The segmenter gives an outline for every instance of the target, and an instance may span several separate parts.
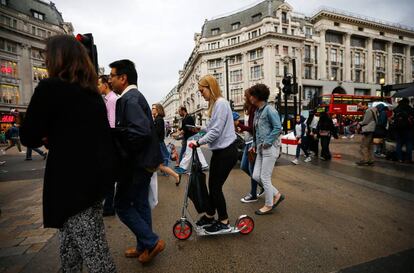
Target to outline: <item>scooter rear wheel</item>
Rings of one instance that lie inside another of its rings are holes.
[[[236,225],[237,228],[241,234],[246,235],[250,233],[254,230],[254,221],[251,217],[247,216],[243,216],[237,220]]]
[[[173,229],[173,233],[176,238],[180,240],[187,240],[192,234],[192,225],[189,221],[185,220],[179,220],[174,224]]]

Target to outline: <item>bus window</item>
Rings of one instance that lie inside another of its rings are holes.
[[[352,97],[343,97],[342,100],[342,104],[348,104],[346,105],[352,104]]]
[[[331,96],[322,96],[321,99],[321,104],[324,105],[329,105],[331,101]]]
[[[341,104],[342,102],[342,98],[338,96],[334,96],[334,104]]]
[[[359,97],[354,97],[353,100],[353,104],[357,104],[363,101],[363,98]]]

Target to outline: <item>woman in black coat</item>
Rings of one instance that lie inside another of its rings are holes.
[[[330,140],[332,136],[337,139],[338,137],[337,132],[332,120],[326,112],[324,112],[320,114],[320,118],[317,127],[316,131],[317,131],[318,138],[320,138],[322,150],[320,159],[325,160],[330,160],[331,158],[331,154],[329,148]]]
[[[112,140],[104,102],[97,89],[97,75],[84,47],[71,35],[59,35],[48,39],[46,49],[46,65],[50,78],[41,81],[34,92],[21,128],[21,142],[28,147],[35,148],[44,145],[49,149],[45,173],[43,191],[43,207],[44,227],[60,229],[60,252],[63,272],[76,272],[81,269],[83,261],[90,272],[116,272],[115,266],[111,257],[105,236],[102,214],[102,202],[106,189],[114,184]],[[81,137],[73,139],[73,132]]]

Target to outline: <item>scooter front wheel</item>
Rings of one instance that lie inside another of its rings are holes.
[[[174,224],[173,229],[173,233],[176,238],[180,240],[187,240],[192,234],[192,229],[193,229],[192,225],[189,221],[185,220],[179,220]]]
[[[251,217],[247,216],[242,216],[237,220],[236,225],[237,228],[241,234],[246,235],[250,233],[254,230],[254,221]]]

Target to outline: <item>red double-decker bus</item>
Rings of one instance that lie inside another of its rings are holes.
[[[340,94],[328,94],[320,96],[320,100],[319,109],[324,108],[326,112],[330,115],[336,114],[337,115],[354,115],[359,116],[365,114],[358,109],[358,103],[362,102],[366,102],[370,106],[373,102],[377,101],[381,101],[381,97],[377,96],[354,95]],[[391,103],[391,97],[384,97],[385,102]]]

